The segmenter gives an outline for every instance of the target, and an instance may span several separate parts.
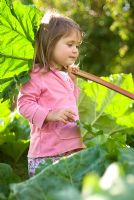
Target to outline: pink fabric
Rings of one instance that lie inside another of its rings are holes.
[[[63,108],[68,108],[75,112],[76,116],[75,120],[79,119],[78,111],[76,101],[79,93],[79,89],[75,87],[73,82],[70,77],[69,81],[65,81],[63,77],[58,70],[53,70],[46,73],[42,73],[38,67],[30,73],[31,78],[21,89],[18,98],[17,106],[19,111],[21,115],[28,119],[30,123],[31,128],[30,141],[30,145],[28,155],[28,157],[34,158],[38,157],[53,156],[57,155],[76,149],[82,149],[85,147],[83,143],[81,138],[79,129],[74,121],[67,124],[60,122],[52,122],[44,123],[45,118],[50,110],[55,110]]]

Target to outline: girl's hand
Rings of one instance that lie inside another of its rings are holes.
[[[56,121],[60,121],[66,124],[69,122],[74,122],[75,120],[75,118],[76,114],[69,109],[59,109],[61,110],[50,111],[47,116],[45,120],[45,122],[54,121],[52,122]]]
[[[77,78],[78,77],[74,74],[72,73],[74,72],[78,72],[79,71],[79,67],[76,65],[72,66],[69,66],[68,69],[68,73],[71,78],[73,81],[74,82],[76,82]]]

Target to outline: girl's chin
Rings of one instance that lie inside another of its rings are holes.
[[[69,65],[70,66],[72,66],[76,63],[74,62],[66,62],[68,63],[61,64],[57,64],[57,69],[63,69],[61,68],[67,69]]]
[[[70,66],[75,64],[75,61],[70,62],[72,61],[68,62],[67,66]]]

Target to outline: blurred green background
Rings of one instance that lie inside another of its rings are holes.
[[[81,69],[100,76],[108,76],[105,79],[114,83],[129,91],[134,92],[132,76],[120,74],[123,73],[134,73],[133,61],[134,49],[134,0],[74,0],[70,1],[66,0],[11,0],[18,1],[14,6],[16,12],[13,12],[10,0],[4,0],[0,2],[3,7],[0,6],[1,12],[0,33],[1,37],[0,74],[0,97],[5,102],[0,105],[0,162],[10,164],[16,174],[24,180],[28,178],[27,171],[27,152],[29,144],[29,125],[27,121],[19,115],[16,109],[16,99],[20,85],[29,80],[25,73],[31,65],[32,61],[34,41],[34,32],[40,19],[47,9],[55,9],[63,14],[72,18],[78,23],[85,34],[83,42],[80,48],[80,57],[78,61]],[[84,136],[89,146],[93,146],[106,144],[110,157],[110,161],[105,162],[109,162],[118,160],[118,148],[134,147],[134,103],[129,99],[113,92],[94,83],[83,83],[79,106],[78,104],[82,121],[89,123],[87,127],[90,134]],[[134,170],[131,160],[130,153],[128,153],[128,159],[121,159],[129,162]],[[21,6],[18,2],[29,6]],[[35,5],[41,12],[34,8]],[[5,182],[5,178],[2,174],[3,179]],[[9,9],[7,4],[10,4]]]
[[[78,61],[80,64],[80,68],[89,72],[94,73],[100,75],[106,75],[116,73],[134,73],[134,58],[133,60],[134,52],[134,4],[134,0],[74,0],[70,1],[66,0],[58,1],[60,0],[18,0],[25,4],[33,4],[37,6],[41,11],[45,12],[48,8],[55,9],[68,16],[74,19],[81,27],[85,34],[84,40],[80,50],[80,57]]]

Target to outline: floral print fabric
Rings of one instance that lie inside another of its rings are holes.
[[[35,172],[39,165],[40,164],[44,164],[45,163],[47,158],[28,158],[28,171],[29,177],[30,177],[34,176]],[[60,160],[61,156],[57,156],[55,157],[51,157],[52,161],[52,163],[56,162],[56,161]]]

